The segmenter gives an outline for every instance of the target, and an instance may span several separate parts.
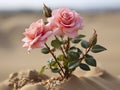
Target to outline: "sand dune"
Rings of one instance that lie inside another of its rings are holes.
[[[98,67],[97,70],[95,68],[94,70],[89,72],[88,74],[87,72],[87,76],[89,73],[89,76],[85,77],[86,76],[80,77],[78,77],[74,75],[69,79],[64,81],[61,85],[56,86],[52,86],[52,88],[50,89],[48,90],[118,90],[120,89],[120,79],[117,78],[107,72],[103,70],[99,70],[99,72],[96,72],[99,69]],[[27,84],[25,85],[21,88],[18,90],[47,90],[49,89],[47,89],[39,83],[38,82],[34,84]],[[9,82],[6,81],[1,84],[0,85],[0,90],[13,90],[8,86]],[[102,72],[101,76],[99,73],[101,73]],[[95,77],[95,72],[96,74],[96,75]]]
[[[95,68],[94,70],[89,72],[88,74],[87,72],[87,77],[84,76],[79,78],[75,76],[72,76],[70,80],[69,80],[59,87],[60,89],[58,90],[119,90],[120,88],[120,80],[107,72],[103,70],[99,72],[97,71],[97,73]],[[97,68],[98,71],[99,69]],[[101,73],[103,74],[100,74]]]

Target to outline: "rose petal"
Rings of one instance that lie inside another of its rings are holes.
[[[28,43],[24,43],[22,47],[25,48],[29,46],[29,44]]]
[[[23,42],[27,42],[25,43],[32,41],[26,37],[22,39]]]
[[[50,35],[51,37],[52,31],[49,31],[45,33],[40,39],[41,40],[43,40],[49,37]]]
[[[70,38],[74,38],[78,36],[78,33],[77,32],[73,32],[71,33],[64,33]]]
[[[53,34],[56,35],[62,35],[63,32],[61,32],[63,31],[58,28],[57,28],[53,30]]]
[[[35,43],[39,41],[41,35],[38,36],[32,41],[30,43],[31,46]]]
[[[61,8],[57,10],[53,10],[52,15],[52,17],[48,18],[49,25],[53,31],[54,34],[57,35],[65,34],[70,37],[72,37],[72,38],[77,36],[78,29],[79,30],[80,30],[84,27],[82,25],[83,19],[82,18],[78,13],[67,8]]]
[[[28,47],[28,52],[30,52],[30,50],[36,48],[40,48],[44,46],[44,44],[49,36],[52,34],[52,30],[51,32],[48,27],[45,26],[43,20],[42,19],[38,20],[38,21],[31,24],[29,28],[26,29],[24,33],[25,37],[25,38],[21,40],[24,42],[25,42],[23,46],[24,47]]]

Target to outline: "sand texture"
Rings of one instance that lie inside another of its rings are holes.
[[[120,79],[115,77],[107,72],[103,70],[98,69],[100,68],[95,68],[95,69],[87,73],[87,76],[78,77],[74,75],[71,76],[68,80],[60,81],[60,83],[55,85],[55,82],[54,84],[52,83],[56,80],[54,79],[48,79],[48,77],[44,75],[38,75],[35,70],[29,70],[25,72],[18,72],[17,74],[15,73],[11,74],[8,79],[1,83],[0,86],[0,90],[119,90],[120,88]],[[49,82],[45,84],[41,84],[44,82]],[[100,74],[101,73],[103,74]]]

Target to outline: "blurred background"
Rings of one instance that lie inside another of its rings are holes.
[[[84,28],[80,33],[87,35],[87,39],[92,35],[93,31],[95,28],[98,34],[98,43],[106,47],[108,50],[99,54],[95,55],[95,57],[98,63],[98,66],[106,70],[114,75],[120,75],[120,70],[119,72],[120,66],[120,40],[119,42],[120,36],[120,0],[70,0],[19,0],[0,0],[0,82],[8,77],[10,73],[22,70],[33,69],[37,69],[39,70],[43,64],[45,64],[50,55],[45,55],[41,54],[40,49],[35,49],[29,54],[27,54],[27,49],[22,48],[23,42],[21,42],[22,38],[24,37],[22,33],[24,32],[25,28],[29,27],[31,23],[36,21],[41,18],[44,18],[42,14],[42,10],[43,4],[44,3],[48,6],[54,9],[62,7],[67,7],[74,10],[78,11],[80,13],[84,20]],[[79,72],[77,72],[78,74],[79,76]],[[49,73],[51,72],[46,72]]]

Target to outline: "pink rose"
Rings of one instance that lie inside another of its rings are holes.
[[[48,30],[44,24],[43,20],[42,19],[38,20],[38,21],[31,24],[29,28],[26,29],[24,33],[25,37],[25,38],[21,40],[24,42],[25,42],[23,46],[23,47],[27,47],[28,48],[28,52],[29,51],[34,48],[39,48],[43,47],[45,42],[46,42],[47,38],[53,33],[49,30]]]
[[[51,30],[53,30],[53,32],[55,35],[59,35],[66,34],[68,37],[73,38],[77,36],[78,36],[78,30],[82,29],[83,25],[82,27],[82,20],[83,22],[82,18],[78,13],[67,8],[61,8],[57,10],[54,10],[52,13],[52,17],[48,18],[48,19],[49,24],[47,25],[51,27]]]

